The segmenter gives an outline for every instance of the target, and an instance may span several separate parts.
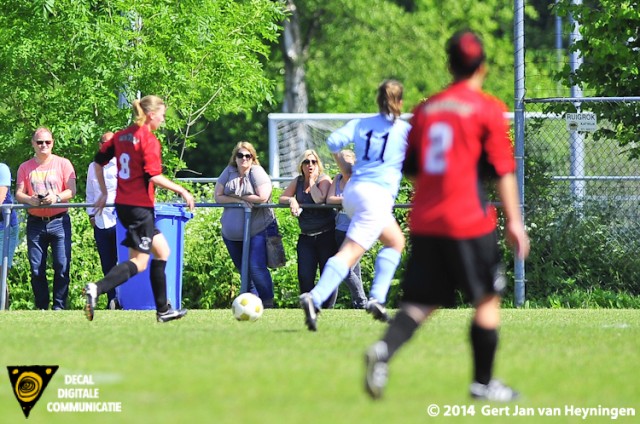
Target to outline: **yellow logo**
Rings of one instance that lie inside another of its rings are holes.
[[[57,365],[49,366],[37,366],[7,366],[10,381],[15,395],[19,403],[26,418],[28,418],[31,410],[35,405],[41,396],[44,390],[59,367]]]

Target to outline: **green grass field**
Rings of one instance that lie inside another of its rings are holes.
[[[520,390],[524,397],[509,408],[534,408],[536,416],[531,417],[497,416],[483,415],[483,403],[472,402],[467,395],[470,372],[470,352],[467,340],[470,310],[443,310],[438,313],[391,362],[389,384],[383,400],[373,402],[363,393],[363,351],[386,327],[361,311],[345,310],[322,311],[317,334],[306,331],[300,310],[268,310],[257,323],[235,322],[229,310],[194,310],[183,321],[155,324],[153,312],[123,311],[97,311],[95,322],[87,322],[80,311],[59,312],[17,311],[0,313],[2,366],[29,365],[56,365],[60,367],[29,416],[28,423],[330,423],[530,422],[535,423],[578,422],[612,422],[611,417],[593,416],[586,419],[565,414],[566,405],[583,408],[635,408],[636,417],[620,417],[613,422],[640,422],[640,310],[504,310],[500,342],[495,375]],[[58,402],[97,401],[93,399],[59,399],[59,388],[99,388],[99,402],[121,402],[122,413],[48,412],[47,407]],[[24,418],[5,370],[0,376],[0,422],[20,423]],[[95,386],[65,386],[65,375],[91,375]],[[560,417],[543,417],[537,408],[562,408]],[[459,416],[473,406],[475,416],[459,417],[443,416],[446,411]],[[440,410],[438,418],[429,417],[428,406],[437,405]]]

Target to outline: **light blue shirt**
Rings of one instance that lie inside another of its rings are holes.
[[[396,198],[402,176],[402,168],[407,146],[407,137],[411,127],[409,123],[398,118],[394,121],[390,115],[378,114],[377,115],[365,118],[354,119],[341,128],[333,132],[327,139],[328,148],[333,153],[337,153],[351,143],[353,143],[356,160],[353,168],[350,182],[370,182],[380,185]]]

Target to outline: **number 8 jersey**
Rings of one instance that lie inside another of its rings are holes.
[[[464,81],[452,85],[417,106],[411,121],[412,128],[409,134],[409,145],[403,169],[406,175],[413,177],[415,186],[414,205],[410,215],[410,229],[412,235],[438,236],[462,239],[486,235],[496,228],[496,210],[486,199],[483,187],[484,180],[514,172],[515,164],[512,145],[508,135],[508,127],[504,114],[507,108],[501,101],[480,90],[472,88]]]
[[[109,140],[102,145],[94,160],[104,166],[113,157],[117,157],[118,175],[115,203],[122,205],[154,207],[155,199],[154,185],[149,179],[162,173],[161,154],[161,144],[146,125],[141,127],[134,124],[125,129],[118,132]]]

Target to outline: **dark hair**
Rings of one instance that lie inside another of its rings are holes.
[[[485,53],[482,41],[477,34],[470,30],[463,30],[455,33],[447,42],[446,50],[448,56],[450,69],[454,76],[458,78],[465,78],[471,76],[486,59]]]
[[[393,115],[395,119],[401,115],[402,102],[403,96],[403,85],[397,80],[390,79],[382,82],[378,88],[377,98],[377,102],[380,112],[389,115]]]

